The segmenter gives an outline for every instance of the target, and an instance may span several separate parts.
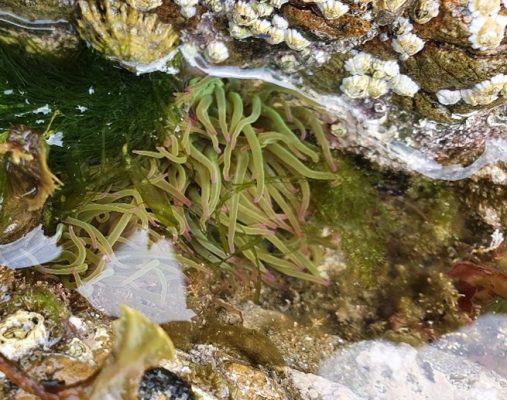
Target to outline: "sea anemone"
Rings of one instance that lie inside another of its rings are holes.
[[[152,13],[143,13],[125,3],[113,0],[78,0],[79,14],[77,20],[77,25],[80,36],[95,49],[107,57],[120,62],[120,64],[128,69],[133,69],[139,65],[148,65],[169,55],[178,42],[179,36],[177,32],[171,24],[164,24],[159,21],[157,15]]]

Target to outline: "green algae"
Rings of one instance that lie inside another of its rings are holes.
[[[52,337],[58,337],[62,335],[64,328],[63,321],[70,316],[66,302],[56,293],[54,293],[53,288],[48,285],[39,284],[35,285],[24,284],[16,290],[8,301],[2,304],[2,314],[7,315],[15,312],[18,310],[24,310],[38,313],[44,316],[46,321],[46,325]]]

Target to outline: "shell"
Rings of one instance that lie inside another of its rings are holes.
[[[371,72],[373,66],[374,58],[369,53],[361,52],[350,58],[344,63],[345,70],[354,75],[362,75]]]
[[[138,10],[139,11],[145,12],[153,9],[158,7],[162,5],[162,0],[126,0],[127,3],[132,7]]]
[[[219,0],[204,0],[203,3],[214,12],[217,13],[221,13],[225,8],[223,3]]]
[[[268,37],[266,38],[266,42],[273,45],[278,44],[283,42],[285,38],[285,30],[279,28],[273,27],[271,27],[267,33]]]
[[[469,0],[468,7],[474,16],[481,17],[494,16],[499,13],[501,7],[500,0]]]
[[[409,33],[413,31],[413,26],[408,18],[403,17],[399,17],[394,21],[391,29],[392,29],[393,34],[397,36],[401,36]]]
[[[242,26],[240,26],[234,23],[230,23],[229,26],[229,32],[233,38],[241,40],[252,36],[252,35],[251,31],[247,28]]]
[[[289,47],[294,50],[301,51],[303,50],[310,45],[310,41],[309,41],[302,36],[297,30],[293,29],[289,29],[285,31],[285,41],[288,46]]]
[[[272,5],[265,3],[254,3],[253,7],[254,9],[257,13],[259,17],[267,17],[271,15],[274,11],[274,7]]]
[[[272,25],[277,28],[284,30],[288,29],[289,25],[286,19],[278,15],[274,15],[272,18]]]
[[[385,79],[389,80],[399,75],[400,71],[398,62],[395,60],[389,60],[383,61],[385,60],[374,59],[372,66],[373,72],[372,76],[379,79]]]
[[[196,7],[191,6],[189,7],[181,7],[180,10],[180,14],[185,18],[191,18],[195,16],[197,11]]]
[[[140,13],[134,8],[125,3],[120,4],[112,0],[78,0],[79,12],[77,19],[77,26],[80,36],[99,52],[112,59],[118,60],[125,68],[132,69],[135,64],[147,65],[166,56],[177,46],[179,35],[171,24],[162,24],[155,13]]]
[[[217,64],[222,62],[226,60],[229,56],[229,52],[227,47],[224,42],[218,41],[214,41],[209,43],[205,50],[204,54],[206,58],[210,63]]]
[[[463,99],[466,103],[473,106],[480,105],[487,105],[497,100],[500,95],[504,95],[506,91],[507,76],[503,74],[498,74],[488,80],[479,83],[469,89],[464,89],[460,91]]]
[[[250,27],[252,34],[259,36],[264,35],[268,35],[269,32],[271,28],[271,25],[269,21],[264,19],[256,19]]]
[[[344,4],[339,1],[335,0],[327,0],[324,2],[318,4],[318,7],[322,13],[325,19],[329,20],[338,19],[349,11],[349,6]]]
[[[36,348],[47,344],[49,336],[44,323],[44,317],[40,314],[33,312],[18,310],[17,312],[9,316],[0,323],[0,352],[6,357],[11,360],[17,360],[33,351]]]
[[[185,8],[194,7],[198,4],[198,0],[174,0],[174,3],[181,7],[181,8]]]
[[[368,90],[371,78],[365,75],[354,75],[343,79],[341,84],[340,89],[345,95],[351,98],[366,98],[369,94]]]
[[[493,17],[482,17],[474,18],[469,28],[471,35],[468,40],[472,43],[472,48],[482,50],[482,51],[493,50],[499,46],[504,37],[505,29],[507,25],[507,16],[495,16]]]
[[[437,16],[439,12],[440,3],[439,0],[419,0],[414,8],[412,13],[412,17],[416,22],[420,24],[424,24],[428,22],[433,18]]]
[[[461,99],[461,94],[460,90],[451,90],[443,89],[436,92],[436,95],[439,102],[444,105],[452,105],[458,103]]]
[[[406,59],[422,50],[424,47],[424,41],[416,35],[412,33],[408,33],[397,37],[392,41],[392,48],[397,52],[401,54],[401,59]]]
[[[251,26],[258,17],[258,15],[250,4],[243,1],[240,1],[234,5],[233,10],[233,18],[234,22],[241,26]]]
[[[392,90],[399,95],[404,96],[412,97],[419,91],[419,87],[417,83],[412,80],[411,78],[406,75],[400,74],[389,82]]]
[[[369,96],[376,99],[388,93],[389,91],[389,87],[386,81],[382,79],[372,78],[371,78],[368,85],[368,92]]]

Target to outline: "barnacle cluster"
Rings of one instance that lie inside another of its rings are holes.
[[[367,97],[378,98],[386,94],[391,90],[399,95],[413,97],[419,89],[418,85],[407,76],[400,73],[398,64],[396,60],[381,60],[368,53],[360,52],[345,62],[344,68],[352,75],[343,79],[340,88],[345,95],[351,98],[363,98]]]
[[[179,35],[172,25],[160,23],[156,14],[139,12],[139,9],[148,7],[148,2],[130,0],[129,4],[116,0],[78,0],[79,14],[77,21],[77,26],[81,37],[85,40],[95,49],[107,57],[118,61],[127,68],[134,68],[138,65],[146,65],[156,61],[168,55],[173,50],[179,39]],[[136,5],[136,8],[128,4]]]
[[[422,39],[412,32],[413,27],[408,18],[400,17],[395,21],[393,30],[396,35],[391,44],[393,49],[400,54],[401,60],[405,60],[422,50],[424,47],[424,42]]]
[[[472,19],[469,26],[470,35],[469,40],[473,48],[483,51],[494,50],[499,46],[505,35],[505,29],[507,25],[507,16],[499,15],[501,5],[499,0],[470,0],[468,5],[469,9],[472,14]]]
[[[146,160],[144,173],[150,183],[170,199],[170,206],[174,219],[173,233],[185,239],[194,252],[209,263],[226,266],[228,260],[256,267],[265,273],[271,268],[287,274],[308,279],[319,280],[316,267],[319,250],[303,233],[310,200],[309,179],[330,180],[335,179],[335,165],[322,125],[313,112],[303,107],[285,105],[276,99],[275,93],[267,91],[261,96],[247,96],[234,89],[234,82],[227,83],[215,78],[206,78],[194,84],[176,99],[180,107],[190,107],[190,113],[184,119],[181,130],[169,133],[163,144],[154,151],[135,151]],[[318,146],[303,139],[311,132]],[[326,163],[318,168],[322,154]],[[290,120],[283,115],[290,112]]]
[[[477,84],[472,87],[459,90],[449,90],[445,89],[439,90],[436,94],[437,98],[441,104],[448,105],[452,105],[462,101],[470,105],[475,106],[482,105],[482,106],[490,104],[497,100],[498,98],[507,94],[507,75],[503,74],[498,74],[488,79]]]

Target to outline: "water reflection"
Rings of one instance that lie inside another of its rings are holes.
[[[60,235],[58,233],[51,237],[45,235],[41,224],[35,228],[18,239],[9,243],[0,245],[0,265],[6,266],[14,269],[25,268],[35,266],[52,261],[61,255],[62,249],[57,243]]]
[[[364,341],[352,344],[335,353],[321,364],[319,375],[326,380],[328,388],[321,384],[322,399],[334,399],[336,394],[352,391],[357,399],[383,399],[408,398],[416,400],[423,399],[468,399],[507,399],[507,315],[486,315],[479,318],[472,324],[454,333],[445,336],[436,342],[417,349],[407,344],[399,344],[383,341]],[[329,387],[334,389],[329,393]]]
[[[140,311],[152,320],[158,323],[189,320],[194,315],[193,311],[186,307],[185,278],[180,266],[175,259],[171,243],[165,238],[152,243],[147,230],[137,230],[126,240],[121,238],[114,250],[114,255],[106,261],[105,266],[100,273],[90,278],[77,289],[94,307],[111,316],[119,316],[119,304],[125,304]]]

